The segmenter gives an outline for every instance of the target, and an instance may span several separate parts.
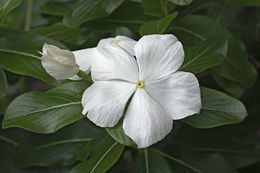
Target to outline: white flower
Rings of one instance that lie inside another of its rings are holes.
[[[76,63],[74,54],[71,51],[59,49],[58,47],[51,45],[45,43],[42,49],[42,56],[41,61],[42,65],[45,69],[51,76],[58,80],[61,80],[66,79],[75,75],[79,72],[79,67]]]
[[[134,40],[130,38],[125,36],[119,36],[121,35],[117,36],[113,38],[109,38],[100,40],[98,44],[98,47],[104,47],[111,46],[118,47],[124,50],[132,55],[136,55],[134,53],[134,47],[137,41]]]
[[[92,59],[94,58],[95,54],[95,48],[86,48],[88,49],[83,49],[71,52],[74,54],[76,61],[76,62],[79,66],[80,70],[81,70],[87,74],[91,73],[90,72],[91,67],[92,63]],[[71,80],[81,80],[81,78],[77,75],[75,75],[69,78]]]
[[[97,125],[103,127],[114,127],[122,117],[127,101],[132,98],[123,119],[123,128],[125,133],[141,148],[147,147],[157,142],[165,137],[172,130],[173,121],[184,118],[191,115],[199,113],[201,106],[201,101],[199,84],[197,79],[192,73],[177,71],[182,64],[184,59],[184,53],[182,45],[174,35],[149,35],[141,38],[135,46],[134,51],[136,58],[122,50],[112,46],[104,48],[97,48],[98,50],[91,71],[95,83],[84,92],[82,100],[83,110],[83,114],[87,114],[88,118]]]
[[[112,46],[115,47],[120,48],[128,52],[133,55],[134,55],[134,47],[136,43],[136,41],[132,39],[125,36],[117,36],[113,38],[108,38],[100,40],[97,46],[98,47],[108,47]],[[75,54],[76,61],[80,68],[80,70],[84,71],[85,73],[89,73],[90,71],[91,65],[93,61],[95,58],[96,52],[95,54],[96,49],[95,47],[93,48],[89,48],[76,51],[73,52],[74,56]],[[76,75],[68,79],[75,80],[81,80],[81,78]]]

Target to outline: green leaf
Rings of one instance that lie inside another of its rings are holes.
[[[9,143],[4,142],[0,140],[0,172],[7,173],[66,173],[70,170],[67,168],[56,168],[58,167],[53,168],[47,167],[49,168],[41,167],[26,169],[19,168],[15,162],[14,156],[16,153],[17,152],[15,147]],[[19,133],[14,133],[15,136],[20,137],[21,134]],[[8,136],[4,131],[0,130],[1,131],[0,133],[3,134],[4,132],[4,136]],[[10,140],[12,140],[11,138]]]
[[[228,161],[221,155],[217,153],[207,154],[209,153],[200,153],[202,154],[196,153],[186,153],[181,157],[187,162],[204,172],[211,173],[238,173],[238,171],[234,169]]]
[[[22,75],[24,75],[34,77],[42,80],[46,82],[51,84],[55,84],[57,81],[48,74],[46,72],[42,66],[41,63],[40,57],[27,53],[21,51],[17,51],[5,49],[0,49],[0,67],[1,67],[8,71]]]
[[[42,47],[45,42],[55,45],[62,48],[65,48],[65,46],[56,41],[46,37],[30,33],[23,32],[0,28],[0,67],[8,71],[19,74],[38,78],[50,84],[57,84],[57,81],[45,72],[44,68],[42,67],[40,58],[39,57],[39,53],[36,51],[41,51]]]
[[[88,172],[95,173],[104,173],[114,165],[117,160],[118,160],[122,153],[124,148],[124,146],[118,143],[109,137],[107,137],[102,140],[102,141],[96,148],[91,157],[86,161],[82,162],[77,165],[72,169],[71,173],[84,173]]]
[[[0,71],[0,99],[1,99],[7,95],[8,90],[8,86],[6,77],[4,72],[1,68]]]
[[[71,41],[77,37],[79,35],[80,31],[78,28],[70,28],[61,23],[57,23],[51,26],[39,27],[30,31],[36,34],[42,35],[56,40],[58,41],[62,41],[66,42],[67,41]]]
[[[162,173],[160,172],[166,173],[170,173],[172,172],[171,169],[168,164],[166,160],[157,152],[153,150],[145,150],[144,157],[145,157],[146,167],[146,172],[149,173]]]
[[[239,4],[237,5],[251,6],[260,6],[260,1],[258,0],[237,0],[233,3]]]
[[[172,173],[170,172],[179,173],[201,173],[201,171],[178,159],[160,151],[156,149],[152,148],[148,149],[144,149],[144,155],[143,153],[139,155],[135,162],[135,164],[129,172],[140,173]]]
[[[231,124],[238,123],[245,119],[246,115],[247,117],[247,112],[245,107],[242,102],[223,93],[215,90],[202,87],[201,86],[202,106],[202,107],[199,115],[195,115],[185,118],[183,121],[188,124],[194,127],[199,128],[210,128],[219,126],[227,124]]]
[[[159,150],[155,150],[155,152],[156,152],[162,156],[166,158],[170,161],[172,161],[169,163],[171,163],[170,165],[173,170],[177,173],[202,173],[201,171],[196,168],[192,166],[187,163],[183,162],[183,161],[176,158],[160,151]]]
[[[40,11],[44,14],[52,15],[57,16],[62,16],[62,18],[65,14],[69,12],[69,9],[66,8],[61,5],[63,4],[47,4],[45,5],[44,5],[40,7]]]
[[[145,22],[147,18],[143,13],[143,7],[136,3],[126,2],[125,2],[108,17],[101,19],[96,20],[87,22],[83,25],[88,27],[87,28],[92,30],[101,32],[106,33],[112,32],[119,27],[126,27],[134,31],[138,32],[141,25]]]
[[[83,93],[87,88],[91,86],[91,83],[87,81],[69,81],[71,82],[67,82],[60,85],[53,89],[51,90],[68,90],[74,92],[75,92],[79,95],[82,95]]]
[[[42,49],[43,44],[46,42],[50,44],[52,44],[64,49],[67,47],[66,46],[54,40],[44,36],[26,32],[14,30],[10,29],[0,28],[0,45],[1,49],[7,49],[11,50],[20,51],[27,53],[29,53],[34,55],[38,55],[40,54],[36,51],[41,51]],[[15,43],[14,41],[15,39]]]
[[[189,5],[194,1],[192,0],[168,0],[168,1],[180,6],[184,6]]]
[[[144,8],[144,14],[147,15],[159,17],[161,17],[163,13],[162,12],[161,4],[161,0],[142,0],[142,1]]]
[[[230,94],[237,98],[238,98],[243,94],[244,90],[240,85],[234,82],[230,82],[232,81],[226,79],[222,77],[217,75],[218,74],[212,74],[212,76],[215,80],[217,84],[223,88],[225,88],[225,92],[226,91]]]
[[[124,132],[122,125],[122,121],[123,123],[122,119],[115,127],[111,128],[106,128],[107,133],[114,139],[120,143],[124,145],[130,146],[134,146],[136,145],[132,140],[132,139],[127,136]]]
[[[215,38],[206,41],[203,44],[196,47],[191,47],[193,48],[187,47],[185,49],[185,57],[184,62],[180,69],[182,71],[186,71],[191,72],[195,74],[202,72],[208,69],[218,65],[224,61],[226,54],[227,56],[228,45],[227,40],[222,38]]]
[[[204,42],[208,39],[219,37],[223,38],[225,36],[228,40],[228,52],[227,57],[223,63],[215,69],[214,68],[214,73],[216,73],[220,76],[233,82],[239,83],[242,87],[249,87],[253,85],[257,77],[257,73],[255,68],[248,60],[248,58],[244,51],[241,47],[240,44],[233,34],[231,33],[224,27],[208,17],[196,15],[190,15],[182,18],[174,22],[175,25],[172,28],[174,32],[178,37],[184,45],[184,47],[189,46],[194,46]]]
[[[79,0],[75,7],[71,12],[66,14],[63,21],[66,25],[73,27],[78,26],[83,23],[90,20],[101,18],[105,17],[109,15],[117,8],[122,4],[123,0]]]
[[[61,128],[78,120],[84,117],[81,113],[82,109],[80,96],[76,93],[71,91],[54,89],[46,92],[29,92],[19,96],[9,105],[4,116],[3,124],[3,128],[14,127],[20,127],[34,132],[41,133],[51,133],[56,131]]]
[[[23,0],[1,0],[0,3],[0,27],[2,23],[3,23],[7,16],[11,11],[19,6]]]
[[[77,159],[80,161],[86,161],[93,153],[93,152],[100,142],[104,139],[104,135],[100,135],[98,136],[93,140],[92,140],[85,145],[84,148],[81,149],[77,154]],[[101,127],[100,129],[102,129]]]
[[[149,21],[143,24],[140,28],[139,33],[141,36],[149,34],[163,34],[171,22],[177,15],[179,13],[175,12],[167,16],[166,17],[159,20],[153,21]]]
[[[240,84],[245,88],[253,86],[256,80],[257,76],[257,72],[255,68],[248,60],[248,55],[244,52],[240,46],[240,45],[244,43],[240,43],[235,37],[233,37],[229,39],[229,46],[228,57],[226,58],[224,63],[214,69],[213,72],[221,77]]]
[[[81,150],[88,142],[93,140],[102,133],[101,129],[100,129],[93,125],[86,119],[83,119],[63,128],[57,132],[52,134],[47,135],[43,135],[35,134],[26,135],[19,144],[17,153],[15,158],[18,165],[20,167],[45,166],[68,166],[74,164],[77,160],[77,152]]]

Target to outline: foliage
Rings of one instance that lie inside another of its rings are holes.
[[[0,172],[11,173],[17,172],[26,173],[56,173],[114,172],[145,173],[187,173],[237,173],[260,172],[260,115],[259,101],[260,95],[260,78],[256,76],[260,66],[260,0],[121,0],[54,0],[50,1],[32,0],[0,0],[0,120],[1,124],[0,133]],[[176,35],[183,45],[185,52],[185,60],[180,70],[194,73],[201,83],[202,107],[200,114],[189,117],[179,121],[174,121],[174,130],[162,141],[146,149],[138,149],[133,141],[123,133],[122,122],[113,128],[102,129],[96,126],[82,115],[81,95],[91,84],[85,81],[57,81],[45,72],[41,64],[40,54],[42,45],[46,42],[65,49],[77,50],[96,46],[100,39],[119,35],[124,35],[137,40],[143,35],[168,33]]]

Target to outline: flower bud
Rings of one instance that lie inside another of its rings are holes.
[[[76,62],[74,54],[71,51],[59,49],[58,47],[51,45],[49,45],[45,43],[42,49],[42,56],[41,61],[42,65],[47,72],[48,73],[53,77],[58,80],[68,79],[69,78],[75,75],[79,72],[79,67]]]

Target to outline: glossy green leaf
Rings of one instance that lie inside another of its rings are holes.
[[[20,31],[10,29],[0,28],[0,45],[1,49],[6,49],[10,50],[21,51],[27,53],[29,53],[34,55],[38,55],[40,54],[36,51],[41,51],[42,49],[43,44],[46,42],[50,44],[52,44],[64,49],[67,47],[66,46],[54,40],[44,36],[32,33]]]
[[[8,71],[19,74],[33,77],[38,78],[46,82],[51,84],[55,84],[56,80],[49,75],[44,69],[41,64],[41,62],[40,57],[27,53],[21,51],[17,51],[5,49],[0,49],[0,67]]]
[[[243,51],[240,45],[242,45],[242,44],[239,40],[234,37],[229,39],[229,49],[227,58],[226,58],[224,63],[214,69],[213,72],[221,77],[240,84],[242,86],[246,88],[251,87],[254,83],[257,77],[257,72],[255,67],[249,62],[248,57],[248,56],[245,51]]]
[[[0,67],[8,71],[19,74],[33,77],[38,78],[48,83],[53,84],[57,84],[57,81],[45,72],[44,68],[42,67],[41,62],[39,56],[41,55],[36,51],[41,51],[42,47],[45,42],[56,45],[62,48],[66,48],[62,44],[47,37],[30,33],[23,32],[6,29],[0,29]]]
[[[120,143],[124,145],[130,146],[134,146],[136,145],[132,140],[132,139],[127,136],[124,132],[122,125],[122,121],[123,123],[122,119],[115,127],[111,128],[106,128],[107,133],[114,139]]]
[[[53,89],[54,90],[67,90],[77,93],[78,95],[82,95],[85,90],[92,85],[91,84],[91,83],[87,81],[71,81],[64,83],[60,85]]]
[[[180,6],[184,6],[189,5],[194,1],[192,0],[168,0],[168,1]]]
[[[7,80],[4,72],[1,68],[0,71],[0,99],[7,95],[8,87]]]
[[[163,34],[169,25],[172,21],[177,15],[179,13],[175,12],[167,16],[166,17],[159,20],[153,21],[149,21],[143,24],[140,28],[139,33],[141,36],[151,34]]]
[[[87,21],[91,20],[105,17],[112,13],[112,12],[122,4],[123,0],[79,0],[75,7],[71,12],[66,14],[63,21],[66,25],[73,27],[77,26]]]
[[[74,164],[77,160],[77,153],[89,142],[93,140],[103,132],[98,128],[85,119],[83,119],[63,128],[57,132],[52,134],[45,135],[33,134],[28,135],[23,138],[19,145],[17,154],[16,155],[16,161],[19,167],[44,166],[66,166]]]
[[[80,96],[76,93],[71,91],[55,89],[45,92],[32,92],[26,93],[17,97],[8,107],[6,111],[2,125],[3,125],[3,128],[14,127],[20,127],[34,132],[41,133],[50,133],[54,132],[59,129],[80,119],[84,117],[81,113],[82,109]]]
[[[201,86],[202,107],[199,115],[195,115],[185,118],[183,121],[188,124],[194,127],[199,128],[210,128],[219,126],[227,124],[231,124],[238,123],[245,119],[247,115],[247,111],[245,107],[242,102],[223,93],[215,90],[202,87]]]
[[[80,29],[76,28],[70,28],[61,23],[57,23],[55,24],[50,26],[40,27],[36,28],[38,29],[34,29],[30,32],[48,37],[54,39],[58,41],[62,41],[65,42],[71,41],[76,38],[79,34],[80,33]]]
[[[217,67],[214,71],[216,73],[220,76],[231,81],[238,83],[244,87],[248,87],[252,86],[256,79],[257,73],[255,68],[248,60],[248,58],[243,49],[241,48],[240,43],[234,36],[232,33],[231,33],[224,27],[208,17],[196,15],[190,15],[182,18],[174,22],[175,25],[172,28],[174,34],[178,36],[178,37],[185,46],[194,46],[212,38],[221,37],[221,38],[226,37],[228,40],[228,52],[226,60],[221,65]]]
[[[119,158],[123,152],[124,146],[118,143],[109,137],[105,137],[101,142],[96,148],[91,157],[86,161],[82,162],[77,165],[72,169],[71,173],[84,173],[88,172],[95,173],[103,173],[107,172],[107,170],[111,168]]]
[[[226,39],[219,38],[215,38],[207,41],[201,45],[196,47],[190,47],[192,48],[186,47],[185,50],[185,57],[184,62],[180,69],[182,71],[186,71],[194,73],[194,74],[202,72],[208,69],[218,65],[224,61],[226,54],[227,56],[228,44],[226,40]]]
[[[238,98],[243,94],[244,90],[238,83],[232,82],[231,81],[226,79],[222,77],[217,75],[218,74],[212,74],[212,76],[215,80],[217,84],[223,88],[225,88],[225,92],[226,91],[230,94],[237,98]]]
[[[7,16],[11,11],[19,6],[23,0],[1,0],[0,3],[0,26],[3,23]]]
[[[147,18],[143,13],[143,7],[136,3],[126,2],[125,2],[108,17],[92,21],[87,22],[83,25],[92,30],[101,32],[106,33],[112,32],[119,27],[126,27],[134,31],[138,32],[141,25],[145,22]]]

